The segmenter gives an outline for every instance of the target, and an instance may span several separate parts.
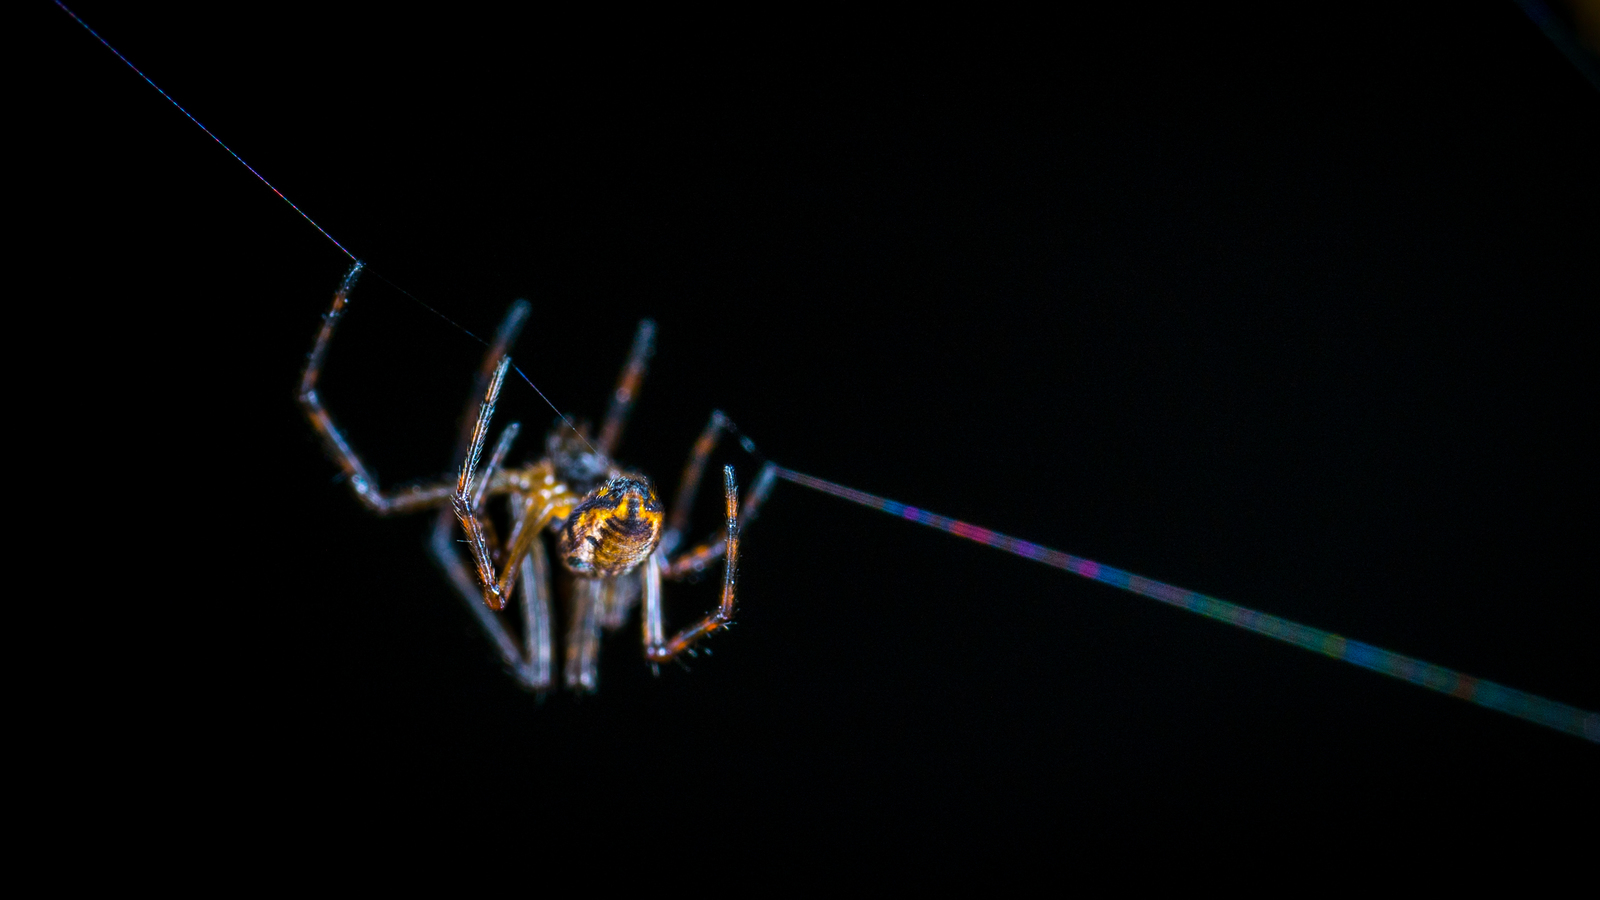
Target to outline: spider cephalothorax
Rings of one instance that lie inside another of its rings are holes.
[[[557,544],[559,557],[565,566],[574,573],[593,577],[614,578],[630,572],[653,553],[661,539],[664,513],[647,478],[629,473],[615,476],[575,506],[561,529]]]
[[[299,401],[359,500],[380,515],[439,508],[430,548],[519,683],[538,692],[551,686],[554,651],[552,587],[543,535],[554,530],[556,552],[572,579],[563,579],[570,623],[565,641],[565,682],[576,691],[596,688],[599,633],[619,627],[642,601],[644,655],[653,665],[672,660],[732,620],[741,520],[752,518],[776,478],[773,465],[764,466],[741,510],[731,465],[723,468],[725,524],[710,540],[667,559],[678,550],[694,495],[717,439],[733,425],[716,411],[693,449],[669,519],[648,478],[619,468],[611,458],[653,351],[654,324],[642,322],[598,436],[565,422],[549,435],[543,457],[516,468],[504,464],[519,431],[515,422],[506,425],[485,457],[490,424],[511,360],[506,354],[528,315],[527,303],[514,303],[480,369],[457,448],[454,479],[384,492],[350,445],[317,395],[321,365],[363,265],[356,263],[337,290],[302,377]],[[660,582],[692,578],[719,557],[725,564],[719,605],[696,623],[669,637],[664,628]],[[521,647],[498,613],[516,597],[522,598]],[[502,538],[487,511],[490,501],[503,502],[510,528]]]
[[[556,477],[580,493],[586,493],[620,473],[613,461],[596,451],[590,444],[591,435],[588,424],[581,421],[570,427],[565,420],[559,420],[546,437],[545,455],[553,467]]]

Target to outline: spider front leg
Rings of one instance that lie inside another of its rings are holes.
[[[483,602],[492,610],[504,609],[521,565],[544,526],[549,524],[567,498],[547,492],[525,498],[515,511],[512,531],[506,543],[503,569],[497,573],[489,523],[482,517],[482,504],[492,486],[493,477],[515,434],[515,426],[509,426],[497,445],[488,467],[480,477],[477,469],[497,401],[511,362],[510,356],[502,356],[495,369],[477,417],[467,451],[460,465],[456,487],[450,498],[454,514],[465,530],[482,589]]]
[[[479,578],[463,563],[456,538],[457,521],[451,504],[441,504],[429,545],[432,554],[514,678],[526,689],[543,693],[551,684],[552,635],[551,628],[551,580],[543,545],[534,540],[520,570],[523,611],[523,647],[498,616],[484,603]],[[462,417],[458,441],[452,459],[466,456],[477,429],[477,408],[502,358],[509,352],[530,316],[531,306],[520,299],[509,307],[474,379]],[[488,493],[487,488],[519,429],[511,422],[502,433],[484,471],[474,482],[479,485],[473,508],[480,511]],[[523,514],[529,505],[525,497],[513,491],[509,496],[513,518]]]
[[[434,530],[430,548],[514,677],[526,688],[542,693],[550,686],[552,651],[550,581],[549,567],[542,544],[535,540],[530,543],[518,569],[522,586],[525,648],[520,648],[497,615],[484,603],[481,570],[477,581],[462,562],[456,548],[452,521],[445,517]],[[467,509],[485,533],[489,521],[481,516],[489,485],[519,431],[514,421],[503,431],[489,462],[478,479]],[[514,490],[509,496],[515,528],[535,505]]]
[[[722,593],[718,607],[695,624],[681,631],[669,640],[664,639],[661,604],[661,567],[653,557],[644,564],[645,600],[644,637],[646,658],[653,663],[668,662],[689,649],[700,639],[727,626],[733,621],[739,542],[739,511],[738,490],[732,466],[724,466],[726,524],[722,552],[724,559],[724,575]]]
[[[449,485],[441,484],[408,487],[394,493],[385,493],[360,459],[323,405],[317,390],[318,381],[337,325],[347,306],[349,296],[365,264],[357,261],[346,274],[335,294],[331,309],[325,316],[302,376],[298,398],[311,424],[322,439],[328,453],[340,467],[359,501],[378,514],[402,513],[439,505],[450,497]]]

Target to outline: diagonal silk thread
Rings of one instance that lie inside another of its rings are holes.
[[[1600,715],[1333,633],[1145,577],[798,472],[778,467],[775,474],[784,480],[1026,558],[1209,618],[1556,730],[1600,744]]]

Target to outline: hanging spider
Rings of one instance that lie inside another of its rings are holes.
[[[384,493],[333,421],[317,394],[317,384],[334,332],[364,264],[356,262],[341,281],[308,359],[298,394],[304,410],[357,497],[367,507],[381,516],[439,508],[429,548],[519,683],[536,692],[552,685],[551,577],[541,532],[552,531],[559,561],[572,574],[563,679],[569,689],[592,693],[596,686],[600,631],[620,628],[642,596],[644,657],[654,666],[689,653],[700,639],[728,625],[733,618],[741,520],[751,522],[774,484],[775,466],[764,465],[741,511],[732,466],[723,467],[726,523],[712,539],[672,560],[709,456],[732,422],[716,410],[690,453],[669,518],[648,477],[622,468],[611,458],[653,352],[654,323],[642,320],[596,441],[591,444],[586,429],[558,423],[546,439],[544,457],[517,469],[503,466],[520,426],[512,421],[501,432],[485,465],[479,466],[494,410],[510,364],[508,352],[529,315],[527,302],[514,303],[499,327],[477,375],[463,418],[455,456],[459,460],[457,480],[415,485]],[[664,636],[660,581],[681,579],[698,573],[720,556],[725,563],[721,599],[716,609],[669,639]],[[522,594],[522,647],[497,613],[507,607],[519,582]],[[491,497],[507,499],[510,535],[502,542],[484,508]],[[458,551],[457,525],[466,533],[476,579]],[[471,399],[483,397],[474,415]]]

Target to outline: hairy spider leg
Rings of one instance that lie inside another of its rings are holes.
[[[724,432],[739,432],[730,419],[720,410],[714,410],[706,427],[696,441],[684,469],[659,550],[663,560],[672,554],[681,540],[709,458]],[[710,540],[688,552],[665,568],[664,577],[675,580],[702,570],[723,553],[726,534],[720,530]],[[740,517],[745,526],[753,522],[776,480],[776,467],[768,462],[762,467],[746,498]]]
[[[489,494],[488,489],[520,431],[520,423],[513,421],[506,425],[497,441],[494,449],[480,476],[475,481],[469,504],[472,515],[486,537],[491,551],[491,558],[500,554],[500,545],[491,520],[482,516],[483,506]],[[514,516],[521,509],[514,501],[512,506]]]
[[[655,322],[646,318],[639,323],[630,353],[611,398],[596,448],[602,456],[610,458],[620,440],[628,416],[636,399],[650,359],[654,352]]]
[[[681,539],[708,460],[723,432],[731,428],[731,423],[721,410],[713,410],[707,425],[695,442],[680,478],[680,483],[662,539],[660,547],[662,552],[670,555],[676,548]]]
[[[717,409],[691,449],[661,543],[650,564],[642,567],[645,609],[643,626],[646,656],[653,664],[670,660],[691,649],[698,640],[729,624],[733,619],[738,545],[741,524],[752,523],[776,481],[777,467],[769,462],[763,465],[741,510],[732,466],[724,466],[725,524],[710,540],[672,561],[668,557],[681,539],[708,461],[723,433],[739,431],[726,415]],[[670,640],[665,639],[662,618],[661,579],[678,580],[701,571],[719,556],[724,558],[724,582],[722,599],[717,609]]]
[[[461,558],[455,538],[456,517],[450,505],[443,505],[436,519],[429,547],[434,557],[515,680],[523,687],[540,693],[550,687],[553,650],[549,563],[541,543],[533,541],[520,567],[524,636],[521,648],[500,617],[485,605],[479,581]],[[463,458],[469,450],[477,423],[476,402],[484,396],[501,359],[507,355],[530,316],[531,306],[521,299],[510,306],[477,372],[462,414],[453,460]],[[518,430],[513,422],[502,433],[488,465],[492,469],[498,467]],[[528,498],[513,491],[509,497],[514,522],[528,506]],[[473,506],[480,511],[490,478],[483,478],[484,489],[476,493]]]
[[[330,311],[326,314],[303,373],[298,395],[299,401],[313,427],[322,439],[329,455],[337,462],[357,499],[374,512],[384,515],[411,512],[441,504],[450,497],[449,485],[444,483],[404,487],[393,493],[385,493],[351,446],[322,403],[317,390],[317,384],[336,328],[348,305],[350,294],[365,264],[357,260],[349,269],[335,293]]]
[[[727,548],[728,535],[725,529],[719,529],[712,539],[687,551],[677,559],[668,561],[662,554],[662,577],[671,580],[681,580],[697,575],[723,554]],[[776,478],[776,467],[768,462],[760,471],[740,514],[746,526],[753,520],[760,507],[770,493]]]
[[[717,608],[696,623],[682,630],[669,640],[664,639],[661,603],[661,586],[662,566],[647,563],[644,567],[645,595],[644,637],[646,658],[653,664],[670,661],[691,648],[700,639],[725,627],[733,621],[739,542],[739,509],[738,490],[732,466],[723,466],[726,522],[723,542],[724,575],[721,599]]]
[[[489,472],[475,486],[474,482],[483,445],[511,359],[504,354],[497,362],[478,412],[467,450],[460,461],[456,487],[452,497],[452,511],[467,533],[469,546],[481,582],[483,600],[491,609],[498,610],[505,606],[508,585],[496,576],[492,547],[497,545],[488,532],[493,528],[481,514],[481,497],[486,491]],[[508,559],[505,571],[507,582],[520,566],[520,559],[514,563]],[[500,451],[498,445],[490,463],[491,469]],[[521,530],[523,523],[518,521],[513,530]]]
[[[456,486],[451,498],[452,511],[465,530],[481,584],[483,601],[492,610],[502,610],[510,598],[522,561],[545,527],[566,515],[577,498],[565,484],[552,478],[548,463],[542,463],[530,470],[535,473],[543,469],[545,486],[530,493],[513,513],[513,528],[505,544],[503,565],[497,574],[494,548],[499,545],[490,538],[491,527],[481,513],[481,497],[490,490],[490,472],[478,473],[478,465],[497,401],[511,363],[510,356],[502,356],[496,366],[480,407],[468,448],[460,464]],[[491,458],[491,465],[509,449],[509,440],[504,439]],[[514,438],[515,430],[508,428]]]
[[[501,466],[512,444],[520,431],[520,423],[512,420],[503,429],[489,460],[485,465],[482,475],[470,500],[470,507],[474,514],[481,514],[484,503],[489,493],[487,489],[495,474]]]

